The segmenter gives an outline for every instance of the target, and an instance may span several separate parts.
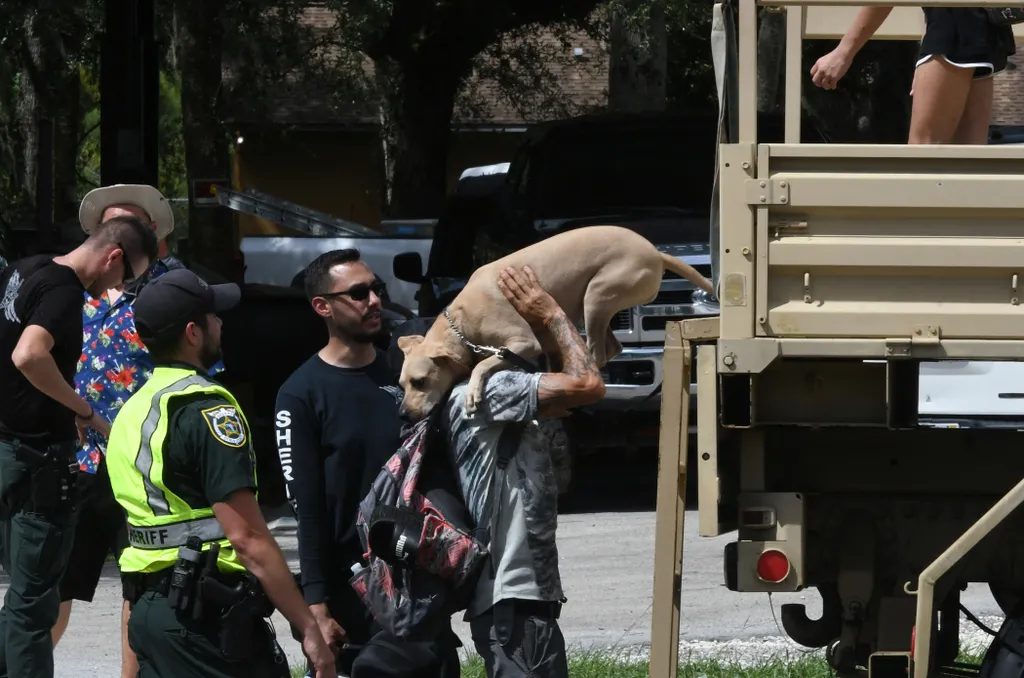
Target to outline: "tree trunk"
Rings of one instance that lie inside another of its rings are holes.
[[[39,120],[49,119],[54,121],[53,158],[53,222],[57,224],[77,218],[79,204],[77,170],[79,143],[81,78],[77,66],[69,65],[67,55],[74,46],[67,45],[61,35],[48,26],[43,17],[29,16],[23,24],[25,43],[22,53],[22,73],[18,112],[23,157],[22,188],[34,204],[51,196],[36,196],[35,192],[40,162],[49,162],[49,158],[40,158]]]
[[[222,104],[221,89],[224,30],[223,19],[226,0],[178,0],[175,4],[176,41],[175,56],[181,72],[181,103],[186,165],[189,183],[196,179],[229,179],[231,175],[227,136],[222,126]],[[230,211],[219,206],[207,207],[189,206],[188,249],[191,256],[201,264],[233,280],[238,280],[240,272],[236,270],[236,240]]]
[[[433,218],[440,214],[447,190],[447,162],[452,118],[460,77],[453,68],[424,60],[385,66],[391,75],[383,95],[386,124],[382,127],[383,143],[393,144],[389,215],[393,218]]]
[[[666,107],[667,60],[667,41],[664,0],[643,3],[647,9],[647,16],[640,16],[640,0],[627,0],[624,6],[616,8],[612,13],[610,32],[610,63],[608,108],[613,111],[634,113],[650,111],[664,111]]]

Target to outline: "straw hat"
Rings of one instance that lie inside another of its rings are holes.
[[[158,240],[164,240],[174,229],[174,217],[169,203],[159,190],[149,185],[127,184],[118,184],[98,188],[91,191],[82,200],[79,215],[81,226],[86,233],[91,235],[99,224],[105,209],[115,205],[132,205],[142,208],[156,225],[155,232]]]

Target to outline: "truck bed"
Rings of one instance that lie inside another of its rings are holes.
[[[831,339],[804,345],[814,355],[891,357],[893,346],[912,346],[934,357],[1024,358],[1024,310],[1020,305],[1020,275],[1024,270],[1024,148],[1008,146],[923,146],[808,144],[759,144],[755,163],[751,145],[724,145],[721,161],[722,196],[744,196],[745,200],[722,200],[722,339],[774,338],[781,340]],[[803,350],[793,345],[778,351],[798,355]],[[949,351],[938,349],[950,339]]]

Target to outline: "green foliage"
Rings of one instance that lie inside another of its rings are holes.
[[[159,120],[158,127],[159,188],[167,198],[187,197],[187,190],[180,96],[180,73],[166,70],[160,74]],[[88,69],[82,68],[82,131],[78,164],[78,190],[79,198],[100,185],[100,107],[98,78]],[[176,221],[183,219],[182,223],[187,223],[187,206],[172,203]]]
[[[189,219],[188,201],[177,201],[176,199],[189,197],[188,188],[180,93],[181,87],[181,74],[172,70],[164,70],[160,77],[160,112],[158,136],[159,189],[170,201],[176,227],[167,241],[171,250],[175,251],[176,242],[184,236]]]
[[[718,104],[710,41],[712,2],[696,2],[692,0],[667,0],[666,9],[667,46],[668,50],[667,91],[668,109],[683,112],[710,108],[717,109]]]
[[[78,194],[81,198],[88,191],[100,185],[100,129],[99,84],[98,79],[91,70],[83,67],[79,70],[82,84],[81,93],[81,105],[82,117],[77,168],[78,186]]]

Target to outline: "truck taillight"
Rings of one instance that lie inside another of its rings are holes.
[[[759,578],[763,581],[770,584],[777,584],[782,582],[788,577],[791,567],[790,561],[786,555],[780,551],[774,549],[765,551],[758,559],[756,570]]]

